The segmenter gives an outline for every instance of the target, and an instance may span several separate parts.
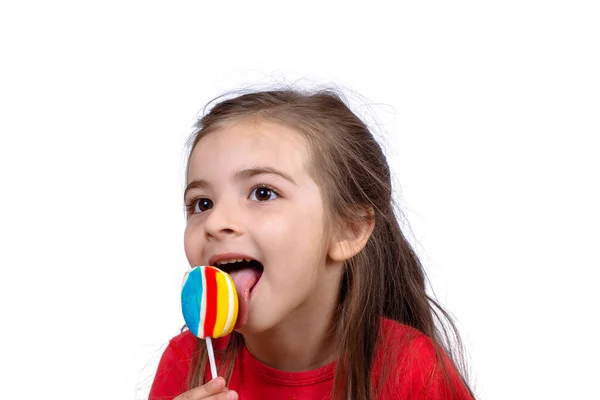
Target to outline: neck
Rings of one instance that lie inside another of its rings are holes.
[[[281,371],[296,372],[316,369],[334,361],[337,357],[334,338],[335,314],[339,290],[331,290],[324,293],[330,293],[313,300],[310,304],[305,304],[297,309],[294,314],[273,328],[261,333],[244,335],[245,344],[248,350],[253,356],[264,364]]]
[[[261,336],[245,337],[245,343],[248,350],[252,355],[264,364],[279,370],[293,372],[312,370],[323,366],[335,360],[335,355],[331,345],[332,341],[328,327],[321,327],[317,329],[313,326],[309,327],[298,327],[293,334],[280,332],[271,332],[267,334],[268,338]]]

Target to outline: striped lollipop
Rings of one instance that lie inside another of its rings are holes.
[[[238,296],[232,278],[226,273],[217,268],[208,266],[198,266],[187,272],[184,277],[181,294],[182,311],[186,324],[191,332],[196,336],[206,340],[213,378],[217,376],[211,339],[225,336],[231,333],[235,325],[238,313]]]

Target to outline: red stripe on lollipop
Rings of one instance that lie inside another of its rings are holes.
[[[206,288],[206,307],[207,305],[204,327],[204,335],[205,337],[213,335],[215,324],[216,324],[217,310],[218,305],[217,300],[218,295],[217,290],[216,270],[212,268],[205,268]]]

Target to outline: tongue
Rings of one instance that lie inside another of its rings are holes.
[[[260,278],[261,272],[252,268],[245,268],[231,272],[230,275],[234,283],[237,292],[239,304],[238,315],[235,328],[240,328],[247,323],[248,313],[248,304],[251,290]]]

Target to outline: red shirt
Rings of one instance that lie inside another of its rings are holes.
[[[377,398],[386,399],[426,399],[430,400],[453,399],[463,400],[472,398],[449,359],[444,355],[446,366],[458,392],[454,393],[444,379],[440,364],[436,360],[433,344],[427,336],[408,326],[383,318],[381,328],[382,345],[377,352],[373,368],[372,384],[377,386],[382,372],[386,375],[383,386]],[[330,399],[335,369],[335,362],[315,370],[302,372],[284,372],[265,365],[252,356],[244,345],[237,354],[233,373],[228,388],[237,391],[240,400],[281,400]],[[196,339],[189,331],[185,331],[172,339],[162,356],[149,396],[149,400],[170,400],[187,390],[186,385],[190,367],[190,362]],[[222,347],[224,338],[214,341],[215,347]],[[211,377],[207,366],[206,381]]]

